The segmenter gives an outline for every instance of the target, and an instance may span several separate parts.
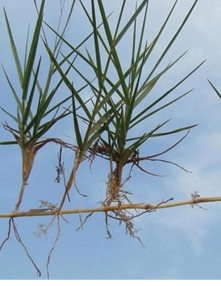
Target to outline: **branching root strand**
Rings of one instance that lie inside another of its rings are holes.
[[[51,250],[50,250],[48,255],[46,267],[47,271],[47,279],[51,278],[50,277],[49,267],[51,259],[52,254],[55,248],[60,236],[61,232],[60,221],[60,217],[58,216],[56,216],[57,220],[57,234],[53,243]]]
[[[12,218],[12,224],[15,237],[19,243],[20,243],[24,250],[27,256],[36,270],[37,270],[37,274],[40,278],[41,274],[41,271],[39,269],[31,256],[28,251],[27,248],[23,242],[20,236],[14,221],[14,218]]]

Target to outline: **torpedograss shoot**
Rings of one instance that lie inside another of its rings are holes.
[[[20,85],[20,89],[16,91],[5,69],[3,69],[6,79],[13,95],[17,106],[17,110],[16,114],[11,114],[1,106],[1,109],[14,121],[15,125],[11,126],[5,122],[4,127],[14,136],[14,141],[6,141],[0,143],[6,145],[16,144],[20,146],[22,157],[22,184],[19,193],[18,200],[15,206],[15,212],[18,212],[33,165],[37,153],[43,146],[49,142],[61,143],[61,139],[53,138],[43,139],[54,124],[69,114],[67,110],[60,111],[61,104],[64,104],[70,97],[59,102],[55,99],[60,86],[64,80],[60,79],[55,83],[53,80],[55,72],[53,63],[46,64],[42,65],[42,58],[37,55],[37,51],[42,31],[43,37],[46,41],[44,30],[42,30],[43,16],[44,7],[46,1],[43,0],[38,11],[38,15],[29,50],[28,47],[28,37],[26,44],[24,60],[24,69],[22,66],[6,11],[4,10],[5,19],[9,38],[14,60]],[[54,45],[53,52],[56,59],[59,54],[62,44],[60,39],[56,37]],[[45,83],[41,83],[39,76],[41,67],[47,75]],[[75,0],[72,5],[71,9],[63,30],[60,34],[64,35],[66,29],[72,12]],[[64,71],[66,75],[69,70]],[[53,99],[55,103],[52,106]],[[58,24],[58,29],[61,27]]]
[[[63,42],[72,51],[62,57],[65,62],[87,83],[91,90],[91,103],[89,107],[84,103],[80,95],[75,89],[70,78],[63,72],[61,66],[47,45],[46,48],[52,61],[63,80],[72,93],[72,113],[77,146],[75,160],[68,186],[65,191],[60,208],[61,209],[73,182],[77,190],[76,173],[80,164],[84,158],[92,159],[99,157],[108,161],[110,168],[107,185],[106,196],[103,204],[108,206],[115,202],[121,205],[125,200],[129,201],[126,192],[122,190],[124,180],[123,171],[126,165],[130,164],[149,174],[156,175],[143,168],[139,163],[145,160],[156,161],[171,163],[184,169],[176,163],[158,158],[176,146],[184,139],[186,135],[180,140],[169,148],[157,154],[140,156],[139,149],[148,139],[155,137],[162,137],[185,131],[187,132],[196,125],[186,126],[163,132],[159,130],[168,124],[170,120],[166,119],[162,122],[158,122],[152,130],[146,130],[139,135],[131,136],[136,129],[141,130],[140,126],[154,115],[188,95],[192,90],[177,95],[175,99],[170,100],[169,95],[175,92],[179,86],[191,76],[203,63],[201,63],[188,73],[164,93],[158,96],[149,105],[145,101],[166,73],[183,58],[185,52],[172,62],[163,68],[161,67],[164,59],[184,27],[198,1],[195,1],[179,27],[153,65],[151,56],[173,13],[178,1],[173,5],[161,28],[152,41],[148,45],[145,32],[148,15],[149,1],[143,1],[136,7],[131,17],[123,24],[123,18],[127,0],[122,1],[122,5],[116,23],[114,30],[110,23],[111,17],[109,18],[105,10],[103,1],[90,0],[90,11],[85,5],[83,1],[78,0],[91,26],[93,37],[93,42],[90,46],[86,46],[84,51],[77,49],[73,44],[58,33],[51,26],[50,28]],[[132,39],[131,56],[125,69],[125,62],[122,58],[119,46],[130,32]],[[71,58],[77,55],[88,67],[89,73],[85,74],[75,65],[71,62]],[[142,26],[138,27],[137,21],[138,17],[142,17]],[[98,19],[102,19],[102,26],[98,30],[97,25]],[[147,74],[146,67],[151,63],[153,67]],[[82,124],[87,124],[86,131],[81,129]],[[76,106],[81,106],[81,114],[76,110]],[[163,103],[166,98],[169,99],[167,103]],[[92,81],[95,76],[96,80]]]

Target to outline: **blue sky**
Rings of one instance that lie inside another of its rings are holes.
[[[220,243],[221,231],[220,218],[221,214],[219,202],[205,205],[206,210],[196,207],[187,206],[162,210],[135,219],[136,229],[143,229],[138,233],[146,248],[142,247],[137,240],[127,236],[123,225],[119,226],[116,221],[110,221],[110,229],[114,239],[106,239],[104,214],[94,214],[85,225],[83,230],[76,232],[79,222],[79,216],[67,216],[68,224],[61,220],[61,236],[52,257],[50,268],[50,279],[221,279],[221,247]],[[192,124],[199,124],[178,147],[165,155],[163,159],[171,159],[193,172],[188,174],[173,166],[154,163],[147,165],[150,171],[166,174],[164,178],[151,177],[136,170],[126,188],[134,193],[131,199],[136,202],[158,203],[164,199],[173,197],[175,201],[190,199],[193,191],[199,191],[200,196],[220,196],[221,152],[221,101],[214,93],[207,81],[207,77],[221,90],[220,22],[221,4],[218,0],[200,0],[184,29],[166,59],[166,64],[187,50],[186,56],[165,76],[157,87],[159,92],[166,90],[202,61],[206,59],[206,63],[179,89],[178,95],[194,87],[195,89],[191,94],[152,119],[156,123],[172,118],[170,128]],[[0,60],[16,85],[17,84],[16,73],[3,16],[3,7],[6,8],[19,52],[24,53],[27,28],[29,23],[33,29],[36,14],[32,1],[0,0],[0,29],[1,33],[0,44]],[[21,210],[38,207],[39,199],[57,202],[62,186],[55,184],[58,146],[51,145],[39,152]],[[0,165],[0,212],[12,212],[17,198],[20,181],[20,150],[16,147],[0,147],[1,158]],[[42,279],[46,278],[45,266],[47,262],[47,256],[56,235],[56,224],[53,225],[46,236],[36,237],[37,224],[50,222],[50,218],[17,218],[16,224],[22,238],[36,263],[42,272]],[[72,204],[66,204],[65,208],[97,206],[104,198],[107,166],[96,160],[92,172],[88,171],[86,164],[82,165],[78,177],[80,189],[88,195],[87,199],[81,197],[72,190]],[[9,242],[3,248],[0,259],[0,279],[37,279],[36,273],[21,247],[12,235]],[[147,39],[152,37],[160,27],[174,1],[150,1]],[[177,7],[156,51],[160,53],[194,1],[179,0]],[[68,39],[78,40],[83,34],[87,34],[87,25],[76,12],[67,34]],[[9,110],[16,110],[14,103],[2,71],[0,75],[1,92],[0,97],[0,105]],[[177,135],[170,138],[150,141],[142,151],[158,151],[172,144],[182,136]],[[45,16],[51,25],[56,25],[59,13],[59,0],[47,1]],[[74,141],[72,122],[68,120],[51,131],[54,135]],[[107,11],[118,10],[120,1],[104,0]],[[7,235],[7,219],[0,219],[0,241]],[[65,166],[68,172],[73,159],[73,154],[67,151],[64,155]],[[8,140],[10,135],[2,127],[0,131],[1,141]],[[128,14],[133,11],[136,1],[130,0],[127,9]],[[127,42],[122,49],[122,55],[127,61]],[[5,114],[0,112],[0,123],[8,120]],[[66,1],[66,12],[71,1]],[[74,26],[79,20],[78,29]]]

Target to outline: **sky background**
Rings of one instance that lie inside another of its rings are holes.
[[[206,210],[196,207],[186,206],[162,210],[139,217],[135,221],[136,228],[141,229],[138,236],[143,240],[144,249],[137,240],[126,235],[124,225],[119,226],[116,221],[110,221],[110,229],[114,239],[106,239],[107,235],[105,225],[104,214],[94,214],[85,225],[83,230],[75,232],[80,223],[78,215],[65,217],[69,224],[61,220],[61,234],[52,257],[50,268],[50,279],[221,279],[221,214],[220,203],[203,204]],[[171,197],[176,201],[190,199],[193,191],[199,191],[200,196],[220,196],[221,152],[221,102],[208,83],[209,78],[221,91],[221,18],[221,4],[219,0],[199,0],[197,5],[187,24],[167,56],[163,64],[167,64],[187,50],[187,54],[159,83],[155,92],[160,94],[174,84],[204,60],[205,64],[189,79],[180,88],[175,95],[179,95],[188,90],[196,88],[191,94],[156,116],[146,124],[159,123],[171,118],[171,122],[168,129],[198,123],[181,144],[161,159],[174,161],[192,172],[188,174],[173,166],[154,163],[147,163],[148,170],[166,175],[162,178],[151,177],[135,170],[132,179],[124,186],[135,194],[131,197],[133,202],[143,202],[156,204]],[[3,6],[7,12],[19,53],[24,56],[26,35],[29,22],[33,30],[36,12],[32,1],[0,0],[0,60],[16,87],[18,82],[3,15]],[[40,199],[56,201],[61,196],[62,186],[55,183],[58,146],[49,144],[44,150],[39,152],[21,209],[38,208]],[[19,148],[12,146],[1,146],[0,151],[0,212],[9,212],[13,210],[17,197],[20,183],[21,161]],[[39,223],[50,223],[50,218],[41,218],[17,218],[16,223],[20,234],[34,260],[42,272],[42,279],[46,279],[46,269],[47,257],[56,235],[56,222],[46,235],[39,238],[35,234]],[[103,164],[98,160],[94,164],[90,173],[84,163],[78,175],[79,188],[90,197],[86,199],[72,192],[72,203],[64,205],[67,209],[99,206],[98,202],[104,200],[107,165]],[[12,234],[0,255],[0,279],[37,279],[36,271]],[[172,6],[174,1],[151,0],[150,4],[146,38],[151,40],[159,29]],[[156,54],[161,53],[193,3],[191,0],[179,0],[170,22],[156,50]],[[79,9],[75,11],[66,37],[76,43],[88,32],[88,26]],[[144,155],[159,151],[170,146],[181,138],[181,134],[163,139],[152,139],[142,151]],[[2,70],[0,76],[0,105],[8,110],[16,112],[16,108]],[[67,120],[53,129],[51,134],[74,142],[74,137],[71,120]],[[55,0],[46,3],[45,18],[51,25],[56,25],[59,14],[60,1]],[[8,219],[0,219],[0,242],[7,236]],[[106,11],[118,11],[121,1],[105,0]],[[67,151],[63,158],[67,172],[70,168],[74,155]],[[130,33],[122,46],[122,56],[126,64]],[[133,12],[136,1],[131,0],[127,2],[127,15]],[[1,127],[0,132],[1,141],[12,139],[9,134]],[[10,119],[0,111],[0,123]],[[66,0],[66,13],[71,2]],[[54,36],[48,31],[49,40]],[[39,53],[44,52],[40,46]]]

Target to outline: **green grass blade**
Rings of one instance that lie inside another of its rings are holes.
[[[105,121],[103,125],[100,125],[99,129],[95,130],[93,134],[89,137],[85,145],[85,150],[89,150],[88,149],[96,139],[100,138],[101,134],[105,131],[106,131],[106,126],[108,126],[112,121],[114,117],[114,115],[110,116],[107,120],[108,121]]]
[[[117,23],[114,35],[115,40],[116,39],[120,25],[122,19],[123,13],[125,8],[126,0],[124,0],[121,6],[121,9],[119,14]]]
[[[160,111],[169,106],[177,101],[181,99],[193,91],[195,89],[191,89],[180,96],[171,101],[164,105],[147,114],[142,117],[141,116],[146,113],[149,108],[149,107],[146,108],[141,112],[136,117],[137,120],[134,122],[134,119],[132,120],[133,124],[130,125],[130,129],[131,129],[149,117]]]
[[[69,12],[64,25],[63,29],[61,33],[61,36],[64,37],[66,31],[72,15],[73,13],[74,7],[76,3],[76,0],[73,0],[70,9],[69,7]],[[59,55],[63,41],[57,35],[56,37],[54,47],[54,52],[55,54],[57,50],[57,52],[56,59],[58,55]],[[57,30],[59,33],[59,30],[62,18],[63,10],[64,7],[63,7],[61,9],[60,17]],[[45,41],[46,43],[46,39],[45,37]],[[64,1],[63,6],[64,6],[64,2],[65,3]]]
[[[3,66],[2,65],[3,71],[9,86],[11,90],[17,105],[21,113],[22,113],[22,104],[12,84]]]
[[[102,23],[98,26],[97,27],[97,34],[99,38],[99,39],[102,44],[104,48],[107,53],[108,54],[109,54],[109,50],[102,35],[100,35],[99,30],[99,28],[104,24]],[[80,1],[80,3],[88,19],[92,26],[93,28],[93,21],[89,13],[88,14],[88,10],[85,6],[81,0]],[[107,20],[112,14],[111,12],[107,17]],[[92,33],[89,35],[93,35],[93,31]],[[78,48],[80,47],[78,44]]]
[[[62,61],[62,62],[56,65],[60,67],[74,52],[90,66],[91,66],[94,71],[96,71],[96,66],[88,59],[81,53],[78,50],[81,44],[76,48],[74,47],[67,41],[64,38],[62,39],[69,48],[72,49],[72,52],[67,55]],[[108,84],[113,87],[110,93],[111,94],[112,94],[116,91],[118,94],[122,99],[123,100],[125,100],[122,94],[118,88],[121,84],[121,80],[120,80],[115,84],[112,83],[108,78],[104,77]],[[124,78],[126,79],[130,74],[130,73],[134,66],[132,66],[128,68],[128,69],[124,74]],[[143,56],[143,54],[136,60],[135,64],[141,60]],[[50,29],[59,36],[59,35],[53,28],[49,26]],[[48,51],[51,56],[53,56],[53,53]],[[91,36],[90,34],[88,37]],[[47,45],[46,46],[47,48]]]
[[[54,64],[51,62],[50,68],[49,68],[46,82],[42,96],[41,102],[44,103],[45,99],[46,100],[49,90],[50,85],[52,80],[52,78],[56,69],[54,69]],[[63,42],[61,38],[60,38],[56,35],[55,41],[53,49],[53,52],[52,52],[55,58],[56,59],[57,59],[61,49]],[[69,12],[67,19],[65,22],[64,27],[62,31],[61,35],[63,38],[70,20],[71,14],[72,16],[74,6],[76,1],[73,1],[71,6]],[[61,11],[58,23],[57,32],[59,32],[60,26],[61,24],[62,14],[63,16],[64,2],[62,8],[61,6]],[[44,31],[43,27],[42,26],[42,30],[44,34],[44,40],[47,44],[47,40]]]
[[[20,114],[19,115],[19,110],[17,107],[17,113],[18,125],[18,129],[20,136],[21,142],[21,146],[24,146],[26,139],[26,137],[24,133],[24,129],[22,124],[22,120]]]
[[[195,125],[192,125],[176,129],[175,129],[171,131],[166,132],[158,133],[151,135],[151,137],[158,137],[165,136],[181,132],[192,129],[193,128],[199,125],[197,124],[193,124]]]
[[[210,80],[208,80],[209,83],[213,89],[219,97],[221,100],[221,94],[218,90]]]
[[[93,125],[90,130],[89,134],[91,135],[92,134],[97,130],[99,130],[100,127],[106,122],[107,122],[110,117],[113,113],[113,111],[114,110],[110,109],[106,112],[105,113],[105,114],[101,116],[100,117]]]
[[[131,120],[131,123],[138,119],[139,117],[153,107],[161,101],[171,93],[179,86],[185,81],[199,69],[205,62],[204,60],[202,63],[201,63],[189,73],[181,80],[175,85],[165,93],[156,100],[140,113]]]
[[[19,143],[16,141],[2,141],[1,143],[0,141],[0,145],[16,145]]]
[[[85,77],[85,75],[81,72],[80,71],[74,64],[67,59],[67,63],[69,64],[69,67],[73,68],[78,75],[83,79],[86,84],[85,88],[87,86],[88,86],[93,90],[98,93],[98,89],[91,83],[97,78],[95,78],[91,80],[89,80],[89,79]]]
[[[123,155],[125,147],[127,134],[127,131],[125,123],[125,116],[124,111],[122,106],[120,113],[121,112],[120,116],[119,125],[117,136],[117,140],[118,148],[120,154]]]
[[[92,19],[93,27],[94,43],[96,59],[97,74],[98,80],[98,84],[100,89],[102,88],[103,84],[102,70],[101,65],[101,60],[99,44],[98,38],[97,27],[96,18],[95,7],[94,0],[91,1],[92,11]]]
[[[112,51],[113,56],[113,60],[117,74],[118,74],[123,91],[125,99],[126,102],[129,103],[128,90],[122,68],[118,55],[116,49],[116,40],[112,38],[111,29],[107,20],[107,18],[102,1],[103,0],[98,0],[98,3],[101,15],[103,22],[104,27],[106,36],[108,40],[109,45]]]
[[[93,32],[90,33],[80,42],[81,43],[76,46],[78,47],[74,47],[61,35],[49,25],[45,22],[45,23],[52,32],[64,43],[72,50],[59,64],[61,66],[63,65],[66,60],[67,59],[69,58],[75,53],[83,59],[86,63],[90,65],[90,63],[86,57],[85,57],[78,51],[82,45],[83,46],[93,35]],[[92,25],[92,21],[88,13],[81,0],[80,1],[80,3],[85,11],[85,12],[91,23]],[[97,30],[104,24],[102,23],[98,25]],[[104,40],[103,43],[104,47],[105,45]],[[111,14],[107,17],[109,18],[111,15]],[[99,35],[100,39],[101,41],[102,39]],[[108,50],[107,47],[104,49]],[[54,73],[56,70],[55,68]]]
[[[136,106],[147,96],[150,91],[149,90],[149,85],[155,85],[159,79],[175,65],[187,52],[185,52],[180,56],[175,60],[175,61],[171,63],[165,68],[157,75],[151,80],[149,82],[146,80],[150,78],[149,75],[147,77],[139,88],[139,91],[137,88],[136,94],[137,92],[137,97],[135,106]],[[140,68],[139,66],[139,71],[141,70],[142,66],[142,64]],[[144,57],[144,61],[145,63],[145,59]]]
[[[95,115],[102,109],[105,104],[105,103],[109,103],[110,106],[114,107],[111,103],[110,98],[111,100],[112,95],[116,92],[122,100],[124,100],[124,96],[123,95],[119,89],[121,82],[119,81],[115,84],[107,77],[103,73],[103,77],[111,87],[111,90],[107,92],[106,93],[104,98],[97,104],[95,110],[94,108],[94,113]],[[73,68],[81,77],[92,89],[93,90],[98,93],[99,92],[94,85],[93,85],[90,83],[92,82],[85,78],[85,77],[72,63],[67,60],[68,64],[72,66]],[[90,64],[90,65],[94,70],[95,74],[97,73],[96,69],[96,65],[95,65],[91,56],[89,52],[88,51],[88,56]],[[130,72],[130,70],[124,75],[126,79]],[[106,73],[106,69],[105,67],[105,71]],[[104,85],[103,88],[104,90]]]
[[[146,62],[153,51],[164,30],[168,23],[171,16],[172,15],[175,8],[177,4],[178,0],[176,0],[167,16],[164,22],[157,35],[149,46],[148,49],[148,50],[145,56],[145,62]],[[157,66],[154,67],[154,71],[153,69],[149,76],[144,83],[144,84],[148,82],[153,73],[156,69],[160,62],[159,62]],[[143,19],[146,21],[146,18]],[[140,70],[136,71],[139,72],[139,71]],[[145,13],[147,12],[146,10]]]
[[[149,0],[144,0],[136,10],[133,15],[132,15],[127,23],[118,35],[115,40],[115,47],[123,37],[135,20],[138,16],[143,10],[146,5],[148,4]],[[101,2],[101,0],[98,1]]]
[[[135,100],[136,100],[137,95],[139,87],[139,86],[141,79],[143,68],[145,64],[145,56],[144,54],[143,60],[141,64],[141,69],[140,67],[138,77],[136,80],[136,71],[133,73],[132,74],[132,82],[131,80],[132,85],[135,85],[134,90],[133,92],[132,90],[130,91],[134,93],[133,94],[131,94],[130,106],[126,106],[126,117],[125,122],[126,120],[126,127],[128,131],[130,124],[133,112],[137,104]],[[133,89],[133,86],[130,87]],[[146,94],[147,95],[149,92]],[[134,68],[136,69],[136,67]]]
[[[149,2],[147,2],[145,11],[144,13],[143,22],[140,35],[139,38],[139,42],[137,50],[136,57],[135,57],[136,47],[136,40],[137,36],[136,35],[137,31],[136,18],[134,21],[133,41],[132,49],[131,64],[132,65],[134,65],[134,67],[131,74],[130,83],[130,90],[132,99],[137,92],[137,90],[139,85],[139,81],[142,73],[142,70],[147,59],[145,56],[145,52],[144,54],[140,69],[141,70],[137,70],[138,65],[139,61],[138,63],[137,61],[135,65],[135,58],[138,59],[140,57],[142,44],[143,42],[145,28],[147,17],[148,6]],[[134,89],[135,83],[137,76],[138,73],[138,80],[137,81],[135,91]],[[148,51],[147,48],[147,43],[145,46],[144,52]]]
[[[186,23],[193,11],[198,1],[199,0],[196,0],[193,4],[191,8],[184,19],[180,26],[172,38],[169,43],[166,47],[162,54],[156,63],[154,67],[149,75],[149,78],[148,76],[147,81],[149,80],[157,68],[164,58],[167,53],[170,49],[180,33],[183,29]],[[170,16],[172,12],[177,2],[178,1],[176,1],[171,11]]]
[[[64,82],[69,89],[76,98],[79,103],[89,119],[91,116],[90,112],[87,108],[85,104],[78,93],[77,92],[74,88],[70,81],[68,79],[64,72],[62,70],[59,64],[56,59],[55,59],[53,54],[47,45],[45,44],[46,49],[51,59],[55,66],[62,78]]]
[[[47,108],[45,109],[44,116],[46,116],[50,113],[58,108],[64,103],[71,99],[72,95],[69,96],[54,106],[48,110],[46,111],[50,103],[54,97],[57,91],[63,82],[63,78],[61,78],[50,93],[49,94],[46,101],[45,100],[45,104]],[[69,66],[65,72],[64,73],[64,74],[67,78],[67,76],[70,70],[73,66],[73,62],[74,62],[76,58],[69,64]],[[79,90],[77,90],[77,93],[81,92],[87,85],[85,85]]]
[[[28,50],[29,36],[30,28],[30,24],[29,24],[27,33],[26,42],[25,48],[24,63],[24,71],[27,63]]]
[[[24,127],[27,123],[28,117],[30,116],[31,112],[31,107],[35,91],[37,83],[37,80],[40,68],[41,63],[41,59],[40,57],[38,64],[35,75],[34,74],[34,78],[31,91],[30,92],[30,93],[25,110],[22,121],[22,125],[23,123]]]
[[[10,41],[11,46],[16,66],[19,79],[21,87],[23,84],[23,74],[19,58],[17,50],[13,37],[11,29],[7,15],[5,10],[4,8],[4,12],[6,24]]]
[[[18,119],[13,115],[6,110],[4,108],[0,106],[0,109],[9,116],[18,124],[20,123]]]
[[[42,25],[43,16],[43,12],[45,3],[45,0],[42,0],[40,9],[38,17],[36,24],[34,33],[30,49],[28,58],[27,63],[24,74],[24,79],[22,87],[23,87],[23,92],[22,99],[26,101],[28,89],[30,80],[32,73],[34,63],[37,49],[40,33]]]
[[[131,66],[134,65],[135,58],[136,44],[136,37],[137,27],[137,23],[136,18],[134,22],[133,33],[132,47],[131,60]],[[130,94],[130,98],[132,93],[135,80],[136,69],[136,65],[133,69],[129,78]]]
[[[139,43],[137,53],[136,58],[139,58],[140,55],[143,42],[145,29],[147,19],[147,15],[149,4],[149,0],[146,4],[146,8],[144,14],[143,21],[141,22],[143,22],[141,30],[141,33],[139,39]]]
[[[165,69],[156,76],[150,81],[146,84],[145,89],[143,91],[138,97],[135,101],[134,106],[135,107],[139,105],[141,101],[143,101],[150,92],[154,87],[158,81],[162,76],[169,68],[170,67],[166,67]]]
[[[102,90],[107,95],[107,91],[104,85],[109,67],[111,60],[112,54],[112,50],[108,51],[106,50],[108,54],[108,57],[105,66],[103,75],[102,73],[101,60],[101,56],[99,44],[99,40],[97,39],[102,39],[98,31],[96,21],[96,16],[94,0],[92,0],[91,5],[92,3],[92,18],[91,22],[93,27],[94,33],[94,42],[96,58],[96,71],[94,68],[95,73],[97,76],[98,80],[99,90],[94,108],[93,117],[99,112],[96,108],[98,105],[102,96]],[[94,65],[94,64],[90,55],[88,51],[87,53],[92,64]],[[118,19],[118,25],[120,20],[121,19]],[[103,47],[106,48],[106,45]]]
[[[72,108],[73,114],[73,118],[75,133],[77,143],[78,147],[81,150],[79,151],[83,151],[83,146],[81,134],[79,125],[76,111],[75,101],[74,94],[72,97],[72,104],[73,110]]]
[[[64,118],[70,114],[70,112],[68,112],[65,110],[64,112],[59,115],[60,116],[55,117],[55,114],[54,117],[52,119],[47,122],[42,124],[42,125],[39,126],[38,130],[42,131],[43,130],[47,130],[43,132],[45,132],[50,129],[48,127],[48,126],[50,127],[51,126],[52,127],[55,123]]]
[[[135,151],[150,138],[152,137],[154,133],[168,123],[171,120],[166,120],[166,121],[158,125],[152,130],[150,132],[146,133],[141,136],[137,138],[128,139],[127,141],[136,140],[136,141],[127,148],[127,152],[126,152],[124,157],[123,158],[124,162],[128,160],[128,159],[134,152]]]
[[[58,116],[59,117],[54,118],[51,120],[41,125],[38,129],[36,133],[32,133],[34,134],[30,137],[30,140],[26,142],[27,145],[31,144],[35,144],[39,139],[40,138],[50,129],[60,120],[66,116],[68,114],[64,114],[64,113]]]
[[[72,95],[69,96],[52,107],[48,110],[47,110],[49,105],[55,94],[57,90],[60,85],[60,82],[63,82],[62,78],[61,80],[53,90],[52,90],[47,99],[42,105],[41,103],[41,99],[39,99],[39,102],[36,115],[35,115],[31,121],[27,126],[25,130],[25,134],[26,133],[35,125],[35,130],[39,130],[37,129],[42,127],[40,127],[41,119],[42,119],[51,113],[51,112],[56,111],[66,102],[72,98]],[[77,92],[78,93],[82,91],[87,85],[83,86],[85,87],[80,88]],[[67,108],[67,112],[65,116],[66,116],[71,113],[71,111],[69,112]],[[85,104],[87,103],[86,101]]]

